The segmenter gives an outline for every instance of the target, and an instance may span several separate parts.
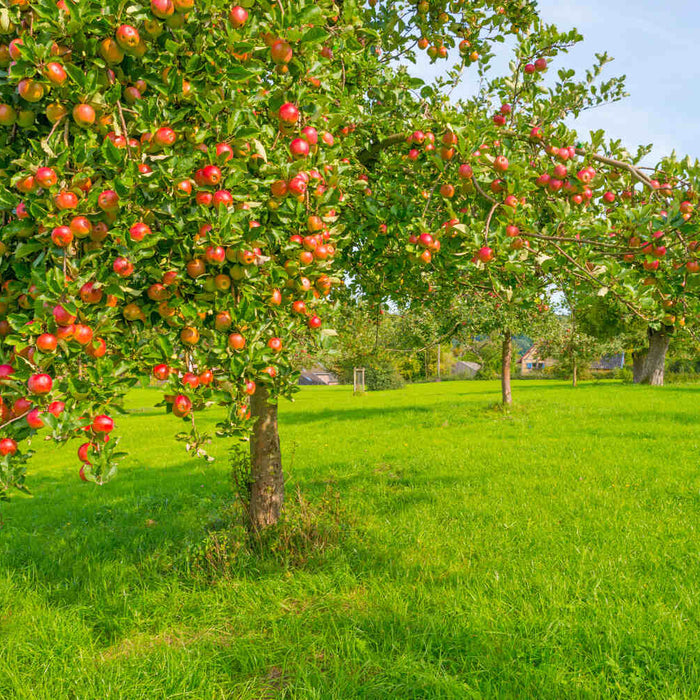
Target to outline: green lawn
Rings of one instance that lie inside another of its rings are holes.
[[[516,407],[509,416],[493,409],[500,388],[490,381],[431,384],[354,398],[347,388],[308,388],[281,410],[281,429],[291,486],[319,496],[332,482],[352,517],[352,530],[339,547],[314,564],[294,570],[247,560],[233,579],[208,582],[188,579],[183,550],[204,537],[204,524],[216,519],[230,492],[224,444],[214,450],[222,459],[207,466],[193,461],[171,438],[177,422],[153,409],[119,420],[119,431],[133,451],[116,480],[102,488],[78,481],[77,442],[64,450],[43,449],[34,462],[30,485],[36,495],[1,506],[4,524],[0,532],[0,697],[37,699],[288,698],[697,698],[700,691],[700,389],[688,385],[654,389],[610,383],[586,384],[575,390],[560,382],[515,382]],[[132,396],[134,406],[148,407],[158,395],[143,389]]]

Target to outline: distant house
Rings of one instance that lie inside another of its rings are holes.
[[[337,385],[339,381],[337,376],[323,367],[321,365],[308,370],[302,370],[299,382],[300,385]]]
[[[527,375],[533,372],[541,371],[556,364],[556,361],[552,358],[542,358],[539,356],[537,346],[533,345],[520,359],[521,375]]]
[[[462,376],[474,377],[482,366],[478,363],[467,361],[458,361],[452,366],[451,372],[453,375]]]
[[[610,356],[602,357],[598,360],[592,362],[589,369],[596,371],[610,371],[610,372],[623,368],[625,363],[625,353],[620,353]]]

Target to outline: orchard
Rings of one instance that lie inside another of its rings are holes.
[[[79,476],[100,485],[110,480],[130,446],[111,437],[126,392],[146,375],[163,387],[163,406],[184,426],[177,436],[192,454],[208,460],[207,445],[215,438],[241,438],[250,444],[249,526],[255,531],[277,522],[285,498],[275,403],[296,388],[298,373],[292,359],[299,346],[323,337],[328,305],[348,302],[337,290],[347,285],[374,303],[451,305],[461,296],[487,307],[482,328],[503,334],[503,402],[510,403],[510,337],[525,321],[549,312],[548,295],[556,288],[582,289],[610,298],[650,328],[649,374],[669,334],[692,329],[696,318],[700,255],[694,223],[697,171],[686,161],[665,159],[651,172],[600,131],[584,139],[567,126],[568,117],[624,97],[622,80],[600,78],[607,58],[602,55],[583,80],[556,64],[581,36],[543,24],[527,2],[398,2],[245,2],[153,0],[150,4],[15,2],[0,14],[1,245],[2,421],[0,475],[3,496],[24,485],[33,439],[78,440]],[[411,77],[403,65],[417,50],[445,66],[444,77],[430,87]],[[510,76],[491,78],[488,68],[495,47],[507,37],[515,44]],[[484,86],[474,99],[450,101],[448,95],[471,70],[483,76]],[[197,424],[200,413],[213,404],[226,406],[226,417],[210,435]]]

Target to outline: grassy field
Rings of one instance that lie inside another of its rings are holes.
[[[354,398],[348,388],[313,388],[302,391],[295,403],[281,406],[281,430],[291,486],[318,497],[332,483],[351,517],[348,536],[323,558],[296,570],[248,558],[230,579],[213,581],[187,576],[186,547],[203,539],[205,524],[217,518],[230,493],[225,444],[215,448],[221,459],[208,466],[193,461],[171,438],[177,423],[154,409],[119,420],[119,431],[134,452],[115,481],[101,488],[78,481],[75,448],[41,450],[30,481],[34,498],[17,497],[2,509],[4,524],[0,532],[0,698],[48,699],[273,698],[697,698],[700,691],[700,389],[688,385],[654,389],[610,383],[586,384],[575,390],[559,382],[515,382],[516,408],[507,416],[494,408],[499,386],[490,382],[435,383]],[[143,389],[131,396],[134,408],[152,406],[154,394]]]

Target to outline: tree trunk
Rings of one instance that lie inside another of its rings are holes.
[[[633,354],[633,383],[645,384],[655,386],[663,386],[664,382],[665,359],[670,342],[671,328],[664,326],[658,330],[648,328],[649,349],[644,353],[638,352]]]
[[[438,342],[437,351],[437,380],[441,382],[441,347],[439,343]]]
[[[637,351],[632,354],[633,364],[633,383],[641,383],[643,376],[644,367],[646,359],[646,352],[641,351]]]
[[[251,485],[249,511],[250,528],[254,533],[278,522],[284,502],[284,478],[282,467],[277,415],[277,407],[268,401],[269,395],[266,387],[259,385],[251,398],[251,414],[255,422],[250,444],[251,470]]]
[[[502,401],[504,405],[512,405],[511,376],[511,368],[512,354],[511,333],[508,329],[503,335],[502,352],[501,380],[502,388]]]
[[[575,389],[577,386],[577,365],[575,360],[573,360],[572,367],[572,384]]]
[[[655,330],[649,329],[648,333],[649,341],[649,349],[646,356],[642,373],[641,383],[653,386],[663,386],[664,382],[665,359],[670,342],[670,329],[664,326],[659,330]]]

